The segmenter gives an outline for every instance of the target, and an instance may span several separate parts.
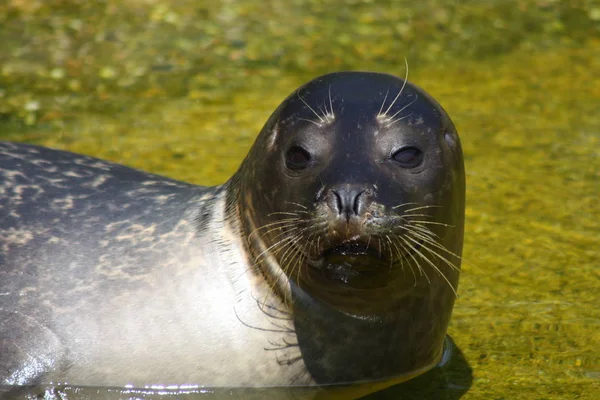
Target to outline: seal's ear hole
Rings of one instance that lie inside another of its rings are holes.
[[[285,158],[285,163],[287,168],[291,170],[298,170],[306,168],[309,164],[311,160],[311,156],[309,152],[303,148],[297,145],[293,145],[287,152]]]
[[[456,145],[456,141],[453,135],[449,131],[445,131],[444,134],[444,139],[449,147],[454,148]]]
[[[404,168],[414,168],[418,166],[422,163],[423,159],[423,152],[419,149],[415,147],[404,147],[392,153],[391,158],[394,161]]]

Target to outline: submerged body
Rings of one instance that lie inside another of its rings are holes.
[[[272,115],[240,169],[225,185],[209,188],[191,185],[84,156],[22,144],[0,143],[0,355],[0,384],[17,386],[57,382],[93,386],[143,386],[155,384],[199,384],[207,386],[281,386],[341,383],[421,373],[438,362],[458,283],[464,212],[464,176],[460,146],[454,127],[442,108],[421,90],[393,76],[369,73],[337,73],[318,78],[291,95]]]

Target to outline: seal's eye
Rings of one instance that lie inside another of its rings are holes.
[[[311,156],[310,153],[300,146],[294,145],[288,150],[286,154],[285,161],[286,167],[292,170],[298,170],[306,168],[309,164],[311,160]]]
[[[423,157],[423,152],[415,147],[405,147],[396,151],[391,155],[391,159],[398,163],[401,166],[405,168],[414,168],[418,166],[422,163]]]

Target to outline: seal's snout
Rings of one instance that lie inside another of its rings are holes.
[[[340,217],[345,219],[348,223],[353,218],[359,217],[365,213],[371,201],[371,195],[363,185],[343,185],[341,186],[337,186],[330,189],[330,196],[328,196],[328,204],[332,211]]]

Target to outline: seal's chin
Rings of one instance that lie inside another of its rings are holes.
[[[389,282],[387,278],[391,268],[390,259],[385,254],[369,245],[369,243],[362,243],[358,241],[348,241],[326,249],[322,252],[321,257],[310,264],[315,269],[314,274],[321,274],[319,278],[343,284],[355,289],[372,289],[384,287]]]

